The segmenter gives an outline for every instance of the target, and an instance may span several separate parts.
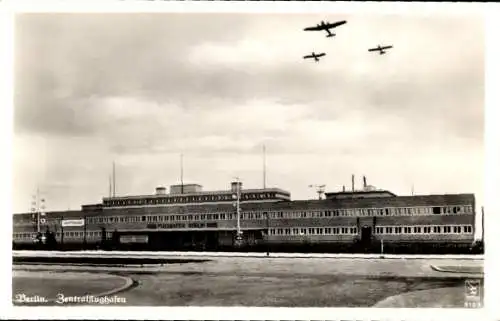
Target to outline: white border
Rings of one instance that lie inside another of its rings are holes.
[[[500,243],[498,236],[498,217],[500,213],[500,206],[498,188],[500,180],[500,135],[498,123],[500,116],[499,110],[500,104],[499,98],[500,72],[500,45],[498,41],[498,30],[500,30],[500,4],[489,4],[485,16],[486,46],[485,57],[485,78],[486,82],[485,95],[485,166],[484,170],[485,192],[485,217],[484,221],[485,229],[485,245],[486,247],[484,273],[485,273],[485,282],[487,286],[485,298],[485,306],[490,316],[494,318],[498,319],[500,315],[500,309],[498,309],[498,300],[500,293],[498,286],[500,283],[498,274],[500,270],[499,260],[497,255]]]
[[[6,236],[10,240],[12,226],[11,209],[11,160],[9,156],[12,145],[12,83],[11,78],[13,53],[12,14],[22,12],[154,12],[162,11],[175,12],[249,12],[315,13],[329,11],[348,13],[358,13],[433,14],[437,13],[456,14],[484,13],[487,18],[486,113],[486,146],[485,233],[487,249],[485,265],[486,282],[487,282],[485,309],[481,310],[451,309],[417,309],[323,308],[294,309],[282,308],[159,308],[129,307],[49,308],[12,308],[11,303],[11,261],[5,259],[0,266],[3,270],[2,276],[7,277],[2,293],[2,317],[20,319],[46,318],[75,319],[183,319],[202,320],[256,319],[279,320],[343,319],[448,320],[471,320],[477,317],[488,320],[499,317],[496,304],[499,297],[497,288],[498,278],[496,274],[500,269],[495,259],[498,239],[498,227],[494,218],[500,210],[498,203],[497,184],[500,180],[499,169],[500,163],[499,150],[500,144],[497,121],[499,104],[498,100],[500,67],[498,62],[500,51],[498,42],[500,30],[499,15],[499,5],[494,3],[386,3],[364,2],[355,3],[295,2],[178,2],[134,0],[122,1],[118,0],[82,1],[73,0],[57,1],[41,1],[5,0],[0,3],[1,13],[0,17],[1,35],[0,39],[6,42],[0,51],[0,57],[7,62],[2,69],[0,94],[2,105],[11,108],[0,108],[4,114],[0,117],[2,133],[0,146],[5,146],[2,160],[0,177],[4,187],[1,194],[2,214],[5,220],[1,226],[5,229],[1,235]],[[12,254],[9,240],[0,241],[5,258]]]

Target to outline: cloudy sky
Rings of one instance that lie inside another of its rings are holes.
[[[288,189],[295,200],[316,197],[309,184],[326,184],[328,192],[338,190],[355,174],[357,186],[361,186],[361,175],[367,175],[368,183],[402,195],[411,193],[412,184],[416,194],[447,193],[475,193],[480,204],[483,196],[484,35],[482,21],[479,17],[456,16],[237,14],[22,14],[16,18],[15,28],[14,211],[29,211],[31,196],[38,185],[51,210],[78,209],[81,204],[98,202],[108,194],[108,179],[114,159],[116,163],[116,190],[118,195],[153,193],[155,186],[179,183],[180,153],[184,154],[184,181],[200,183],[207,190],[226,189],[234,176],[239,176],[247,188],[262,187],[262,145],[267,148],[267,185]],[[349,23],[338,28],[334,38],[326,38],[324,32],[303,32],[303,28],[323,21],[345,20]],[[378,44],[395,46],[387,55],[368,53],[367,49]],[[312,51],[328,53],[319,63],[301,59]]]

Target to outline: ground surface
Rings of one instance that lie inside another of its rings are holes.
[[[236,258],[219,257],[203,262],[160,264],[144,266],[110,267],[27,265],[14,265],[13,295],[21,293],[43,296],[52,296],[62,292],[66,295],[88,294],[93,295],[107,291],[112,295],[124,298],[127,305],[146,306],[270,306],[293,307],[437,307],[464,307],[464,279],[482,279],[482,260],[432,259],[363,259],[313,258]],[[111,290],[123,288],[124,279],[116,276],[122,276],[134,281],[129,287],[116,294]],[[430,266],[446,267],[447,272],[442,272]]]

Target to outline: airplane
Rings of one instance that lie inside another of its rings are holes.
[[[319,58],[324,56],[326,55],[325,53],[321,53],[317,54],[313,52],[312,53],[311,55],[307,55],[302,58],[304,59],[315,58],[313,59],[317,62],[319,62]]]
[[[392,45],[390,46],[385,46],[381,47],[379,44],[378,47],[374,48],[368,49],[369,52],[378,51],[379,51],[380,56],[381,55],[387,53],[383,50],[386,50],[394,47]]]
[[[306,31],[320,31],[324,30],[328,33],[326,37],[331,37],[335,36],[335,34],[330,32],[330,29],[335,28],[346,23],[348,21],[342,20],[344,21],[338,21],[334,23],[332,23],[321,21],[321,23],[316,26],[312,27],[308,27],[303,30]]]

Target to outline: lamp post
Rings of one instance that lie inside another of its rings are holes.
[[[267,247],[267,256],[269,256],[270,252],[270,217],[269,212],[265,212],[266,217],[267,233],[267,241],[266,239]]]
[[[61,233],[61,250],[64,244],[64,228],[63,221],[64,219],[61,215],[60,219]]]
[[[236,195],[232,194],[234,195],[232,196],[236,198],[236,206],[237,224],[236,241],[236,245],[239,246],[241,242],[242,238],[241,234],[243,233],[241,232],[240,219],[241,212],[240,205],[240,199],[241,195],[240,186],[240,179],[237,177],[235,177],[236,183]]]
[[[38,187],[37,190],[36,194],[32,196],[31,208],[32,218],[35,222],[34,227],[36,233],[36,237],[37,241],[40,236],[41,228],[41,224],[45,224],[46,220],[45,215],[46,217],[45,208],[45,200],[44,198],[40,198],[40,193]],[[41,240],[40,238],[39,243]]]

